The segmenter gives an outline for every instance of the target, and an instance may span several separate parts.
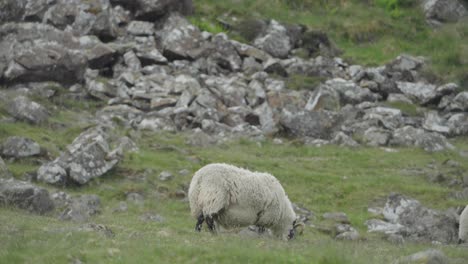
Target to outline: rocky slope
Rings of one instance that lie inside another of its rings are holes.
[[[169,131],[190,131],[195,135],[193,145],[202,140],[213,143],[237,136],[259,138],[271,136],[297,138],[309,145],[337,144],[347,146],[416,146],[430,152],[456,148],[447,139],[468,134],[468,91],[461,91],[455,83],[432,83],[424,70],[427,62],[425,58],[402,55],[385,65],[374,67],[353,65],[338,57],[341,52],[324,33],[311,30],[299,25],[289,25],[273,20],[256,22],[258,27],[248,44],[229,39],[227,35],[202,32],[183,16],[194,12],[192,1],[100,0],[14,1],[1,1],[0,11],[0,94],[4,112],[1,116],[0,123],[28,122],[34,125],[47,124],[56,102],[63,100],[99,102],[104,106],[97,109],[89,119],[96,127],[84,130],[60,155],[42,160],[36,176],[39,181],[60,186],[82,185],[114,168],[122,159],[125,151],[137,148],[130,138],[117,136],[114,130],[121,125],[130,130]],[[384,230],[415,239],[450,243],[455,241],[455,223],[435,238],[428,231],[447,219],[456,223],[456,216],[436,213],[417,204],[420,213],[432,215],[422,231],[410,223],[406,226],[396,222],[395,217],[387,218],[393,223],[368,222],[370,230]],[[3,179],[0,184],[0,201],[40,213],[52,210],[54,206],[45,190],[26,183]],[[29,138],[13,137],[2,142],[0,157],[14,159],[42,155],[45,150]],[[99,198],[84,196],[71,201],[68,196],[55,194],[55,200],[63,200],[67,208],[62,215],[63,219],[86,218],[98,212]],[[300,86],[290,90],[288,79],[296,75],[324,80],[312,89]],[[0,158],[0,178],[9,178],[10,174]],[[343,232],[355,237],[355,230],[345,227]],[[307,54],[305,59],[294,54]]]

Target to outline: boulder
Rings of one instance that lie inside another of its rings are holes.
[[[439,116],[438,112],[434,111],[428,111],[430,112],[426,112],[424,121],[423,122],[423,128],[429,131],[431,131],[441,133],[446,135],[450,133],[451,129],[450,128],[446,123],[446,120]]]
[[[456,22],[468,14],[468,13],[464,5],[458,0],[424,0],[423,3],[423,9],[425,13],[426,17],[429,21],[434,21],[437,23],[452,22]]]
[[[174,13],[167,18],[164,23],[161,30],[156,33],[162,41],[163,54],[169,61],[178,60],[194,60],[202,56],[203,52],[205,49],[204,45],[206,44],[199,29],[192,25],[184,18],[178,14]]]
[[[0,24],[2,24],[6,22],[11,22],[20,21],[25,11],[25,6],[27,2],[27,0],[2,0],[4,1],[0,1]]]
[[[289,54],[293,47],[291,41],[290,37],[288,36],[288,32],[285,26],[274,20],[271,20],[268,25],[265,31],[262,35],[257,37],[253,42],[254,46],[268,53],[272,56],[278,58],[286,58]]]
[[[379,96],[371,92],[369,89],[360,87],[353,82],[338,78],[337,78],[326,81],[325,86],[328,86],[328,89],[334,90],[338,92],[340,96],[340,102],[342,106],[347,104],[351,104],[355,105],[367,101],[374,102],[378,100]]]
[[[454,149],[453,145],[450,144],[444,136],[438,133],[434,132],[427,132],[419,128],[415,128],[411,126],[404,126],[406,127],[399,128],[394,131],[393,136],[390,142],[391,145],[410,146],[416,146],[420,147],[429,152],[440,151],[448,149]]]
[[[363,139],[364,143],[370,146],[386,146],[388,143],[391,137],[391,132],[387,130],[373,127],[371,127],[365,131],[363,135]]]
[[[51,81],[55,81],[68,84],[82,81],[84,72],[87,65],[87,61],[86,57],[80,49],[80,42],[69,32],[64,32],[48,25],[33,23],[8,23],[0,26],[0,34],[2,38],[0,41],[0,64],[7,65],[3,75],[5,81],[13,83],[20,82]]]
[[[341,122],[340,115],[334,112],[326,111],[312,111],[314,112],[304,111],[295,113],[291,113],[286,110],[283,110],[280,121],[280,123],[285,130],[287,134],[292,136],[299,137],[309,137],[323,139],[330,139],[334,132],[338,129]]]
[[[49,114],[46,108],[39,104],[30,100],[24,96],[18,96],[11,101],[7,106],[7,112],[15,118],[19,120],[29,122],[33,124],[40,124],[45,122],[49,119]]]
[[[110,170],[119,162],[121,158],[118,154],[121,150],[117,149],[111,152],[108,141],[108,135],[100,128],[93,128],[81,133],[67,148],[58,158],[51,162],[42,165],[38,170],[38,179],[53,184],[69,184],[73,183],[82,185],[94,178],[101,176]]]
[[[413,102],[418,104],[423,105],[430,103],[437,98],[436,90],[437,86],[420,82],[416,83],[406,82],[397,82],[397,86],[400,91],[406,96],[412,100]]]
[[[447,103],[448,105],[446,108],[447,110],[452,111],[460,111],[464,112],[468,111],[468,91],[466,91],[458,94],[451,100]]]
[[[450,135],[454,136],[467,135],[468,133],[468,113],[456,113],[449,117],[446,123],[446,124],[449,128],[450,132]]]
[[[39,214],[44,214],[53,210],[54,208],[54,204],[50,197],[47,190],[36,186],[30,183],[16,180],[12,179],[5,180],[0,178],[0,205],[5,205],[12,206],[30,211],[31,212]]]
[[[41,153],[41,149],[38,143],[28,138],[13,136],[8,138],[4,141],[0,147],[1,152],[0,153],[3,157],[23,158],[27,157],[36,156]]]
[[[147,22],[143,21],[137,21],[135,20],[130,22],[130,23],[127,27],[127,33],[128,33],[135,36],[146,36],[153,35],[155,31],[154,23]]]
[[[85,222],[95,215],[100,213],[101,204],[100,199],[97,195],[82,195],[80,196],[72,199],[72,200],[69,204],[60,215],[60,220],[69,220],[77,222]]]
[[[458,238],[458,230],[457,226],[458,222],[456,215],[450,212],[442,212],[424,207],[419,201],[397,194],[390,194],[383,211],[383,215],[386,222],[379,220],[371,220],[366,223],[370,232],[383,232],[389,234],[398,234],[413,241],[424,242],[455,243]]]

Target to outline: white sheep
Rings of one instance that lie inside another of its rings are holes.
[[[468,242],[468,205],[467,205],[460,215],[459,226],[459,244]]]
[[[190,184],[188,194],[192,216],[197,219],[195,230],[201,231],[202,223],[206,220],[209,230],[216,233],[216,224],[225,228],[242,227],[253,225],[259,226],[261,231],[265,228],[270,228],[274,235],[285,240],[294,237],[296,228],[302,224],[296,222],[296,215],[288,198],[278,180],[273,176],[267,173],[253,172],[232,165],[215,163],[206,165],[195,173]]]

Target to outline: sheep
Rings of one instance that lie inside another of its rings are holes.
[[[468,242],[468,205],[467,205],[460,215],[459,226],[459,240],[458,242],[459,244]]]
[[[284,240],[292,239],[295,235],[296,228],[303,225],[296,221],[297,217],[285,192],[278,180],[273,176],[267,173],[253,172],[232,165],[221,163],[213,163],[203,167],[194,174],[189,187],[188,195],[192,217],[197,219],[195,230],[200,232],[204,221],[206,221],[208,228],[212,233],[216,233],[216,224],[226,229],[254,225],[258,226],[260,231],[269,227],[275,236]]]

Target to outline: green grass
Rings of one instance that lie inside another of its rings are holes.
[[[432,29],[426,25],[424,15],[416,3],[405,0],[378,0],[374,1],[354,0],[336,0],[330,1],[296,0],[292,1],[276,0],[247,0],[229,1],[201,0],[195,2],[196,12],[195,17],[204,19],[208,21],[215,21],[220,16],[227,14],[235,17],[239,20],[253,18],[272,18],[289,23],[306,24],[309,28],[322,30],[328,34],[344,52],[343,57],[357,64],[370,65],[381,65],[388,62],[403,53],[428,57],[432,70],[446,81],[455,81],[462,85],[462,89],[468,89],[466,80],[468,67],[468,24],[466,19],[455,24],[448,24],[437,29]]]
[[[458,190],[429,182],[424,174],[412,174],[407,172],[417,169],[424,170],[433,161],[443,170],[445,160],[450,159],[460,162],[462,171],[468,170],[468,164],[455,152],[427,153],[419,149],[399,148],[395,154],[376,148],[365,148],[351,149],[329,146],[318,148],[299,145],[293,142],[282,145],[273,144],[270,140],[259,142],[243,140],[207,147],[193,147],[185,144],[185,136],[178,134],[157,134],[144,132],[138,142],[142,149],[137,153],[129,153],[121,164],[103,177],[92,181],[84,187],[65,190],[72,195],[87,193],[98,194],[102,201],[102,213],[91,220],[114,230],[115,237],[109,238],[97,232],[88,232],[76,230],[81,224],[56,220],[55,215],[37,216],[11,208],[0,208],[0,263],[65,263],[77,258],[86,263],[147,263],[156,261],[169,261],[177,263],[236,263],[240,262],[257,263],[271,262],[280,263],[389,263],[399,257],[432,247],[439,248],[451,258],[468,258],[466,249],[453,246],[436,246],[428,244],[406,244],[402,247],[385,241],[380,235],[366,233],[364,222],[372,217],[367,211],[368,206],[382,203],[391,192],[398,192],[420,200],[425,206],[438,209],[461,205],[468,202],[449,198],[452,191]],[[195,221],[189,214],[189,205],[185,202],[171,198],[171,194],[190,182],[191,174],[204,165],[213,162],[226,162],[253,170],[270,172],[280,180],[291,200],[313,211],[317,217],[313,224],[320,224],[322,213],[340,210],[347,213],[353,226],[358,229],[363,239],[355,242],[340,242],[311,228],[306,228],[304,235],[289,243],[270,239],[247,238],[230,233],[213,236],[206,232],[198,234],[193,231]],[[128,192],[138,192],[145,197],[144,205],[140,206],[128,201],[129,211],[116,213],[112,211]],[[164,223],[143,222],[138,217],[148,212],[161,214],[165,219]],[[170,171],[176,176],[170,182],[160,182],[157,175],[164,170]],[[25,164],[19,161],[7,164],[10,169],[17,171]],[[468,149],[466,138],[454,142],[461,149]],[[176,172],[187,168],[191,173],[183,177]],[[37,166],[26,162],[25,169],[30,170]],[[47,186],[51,192],[56,188]]]

